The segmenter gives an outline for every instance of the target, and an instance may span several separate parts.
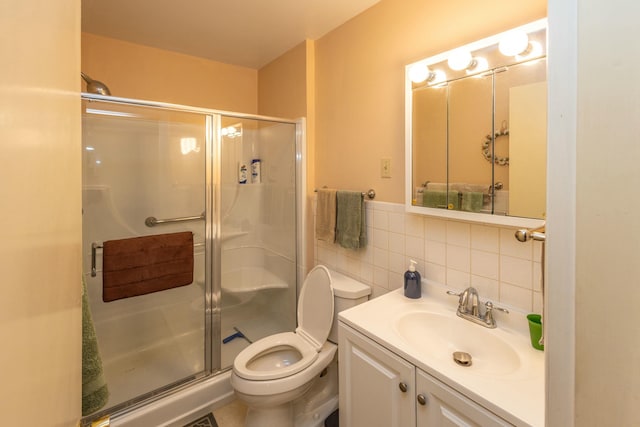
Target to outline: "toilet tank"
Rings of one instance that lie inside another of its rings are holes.
[[[334,313],[332,327],[329,335],[328,340],[336,344],[338,343],[338,313],[342,311],[360,304],[367,301],[371,292],[370,286],[330,269],[331,280],[334,297]]]

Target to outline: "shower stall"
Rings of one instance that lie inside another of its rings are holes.
[[[83,152],[83,266],[89,304],[106,382],[111,396],[104,406],[83,418],[84,425],[105,415],[117,417],[229,370],[236,355],[251,342],[271,334],[295,329],[297,285],[301,270],[298,266],[301,238],[298,212],[302,198],[301,148],[304,131],[302,122],[84,94],[82,104]],[[161,237],[189,231],[193,237],[192,282],[152,293],[139,284],[133,296],[107,302],[103,300],[105,242],[122,241],[148,236]]]

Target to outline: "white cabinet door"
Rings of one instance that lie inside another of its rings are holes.
[[[416,394],[418,398],[416,407],[417,427],[464,427],[476,426],[489,427],[503,427],[512,425],[464,396],[438,380],[416,368]]]
[[[410,427],[415,425],[415,370],[414,366],[341,323],[339,327],[339,391],[340,425],[351,427]]]

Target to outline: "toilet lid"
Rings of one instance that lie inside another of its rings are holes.
[[[300,335],[305,339],[319,352],[326,341],[332,326],[334,309],[334,297],[331,285],[331,277],[327,268],[323,266],[315,266],[307,276],[304,282],[299,299],[297,312],[298,326],[295,333]]]

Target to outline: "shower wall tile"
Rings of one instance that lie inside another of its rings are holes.
[[[514,238],[515,228],[468,223],[405,213],[403,204],[367,201],[365,205],[368,237],[368,243],[365,248],[354,250],[345,249],[334,243],[315,241],[315,253],[316,263],[321,263],[372,286],[372,299],[403,286],[403,276],[412,258],[418,263],[418,270],[424,279],[442,284],[459,291],[470,285],[477,288],[482,301],[491,300],[497,304],[525,311],[541,312],[542,302],[541,284],[542,276],[541,252],[542,246],[539,242],[520,243]]]

